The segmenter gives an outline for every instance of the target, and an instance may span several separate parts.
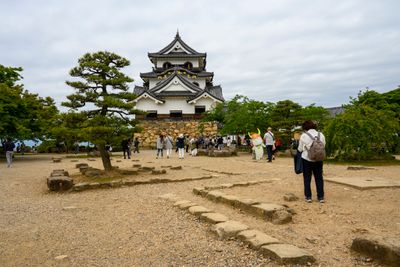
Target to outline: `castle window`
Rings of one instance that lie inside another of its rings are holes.
[[[182,116],[182,110],[170,110],[170,117],[173,118],[181,118]]]
[[[188,62],[187,61],[184,65],[184,69],[185,68],[189,70],[191,70],[193,67],[192,63]]]
[[[157,118],[157,110],[148,110],[146,116],[146,118]]]
[[[172,68],[172,64],[169,62],[165,62],[163,65],[163,69],[166,69],[164,70]]]
[[[206,107],[204,106],[195,106],[195,114],[201,114],[205,112],[206,111]]]

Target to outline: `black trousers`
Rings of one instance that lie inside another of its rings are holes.
[[[273,149],[273,145],[266,145],[267,154],[268,158],[268,161],[271,161],[272,159],[273,154],[273,150],[271,149]]]
[[[310,198],[311,200],[312,194],[311,189],[311,185],[312,173],[314,176],[317,192],[317,197],[320,201],[320,199],[324,199],[324,192],[323,171],[323,163],[322,161],[318,162],[313,162],[303,159],[303,168],[304,188],[304,192],[305,198]]]

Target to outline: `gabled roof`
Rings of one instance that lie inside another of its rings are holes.
[[[199,57],[206,56],[206,53],[200,53],[195,50],[186,44],[181,38],[179,34],[179,32],[177,32],[175,37],[173,41],[165,47],[159,51],[154,53],[148,53],[149,58],[150,57]],[[181,52],[176,52],[170,51],[175,45],[177,42],[181,45],[184,50],[188,52],[189,53]]]
[[[134,100],[134,102],[136,102],[140,99],[142,98],[146,98],[148,97],[153,100],[153,101],[158,102],[164,103],[165,101],[161,99],[151,92],[144,87],[139,86],[135,86],[134,90],[134,94],[138,95],[137,96]]]
[[[195,92],[199,92],[204,90],[194,84],[185,77],[182,75],[177,73],[176,69],[174,72],[174,74],[172,74],[166,79],[162,81],[150,90],[153,92],[155,92],[161,89],[167,85],[176,77],[186,86],[190,89],[194,90]]]
[[[166,74],[169,72],[174,71],[178,71],[185,72],[191,75],[195,75],[199,77],[213,77],[214,75],[214,73],[205,71],[195,72],[188,70],[182,67],[175,67],[168,69],[160,73],[157,73],[153,71],[151,72],[144,73],[140,73],[140,77],[143,79],[144,78],[157,78],[157,76]]]
[[[187,100],[188,103],[196,101],[200,98],[205,94],[218,101],[224,102],[225,101],[222,94],[222,89],[220,85],[217,86],[209,87],[208,87],[204,90],[203,91],[198,93],[191,98]]]

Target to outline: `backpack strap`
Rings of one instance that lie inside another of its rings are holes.
[[[309,131],[305,131],[305,132],[314,142],[315,138],[316,137],[314,137],[309,133],[307,132]],[[319,131],[318,133],[318,139],[319,137]]]

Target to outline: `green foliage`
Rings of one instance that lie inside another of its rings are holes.
[[[69,101],[61,104],[74,110],[86,108],[78,113],[83,120],[74,121],[79,127],[77,132],[71,130],[77,126],[68,125],[67,120],[64,124],[66,131],[66,135],[79,137],[96,144],[102,157],[103,165],[106,170],[112,169],[109,157],[105,150],[105,144],[118,143],[124,138],[131,137],[135,129],[135,121],[132,115],[139,113],[134,108],[134,104],[135,94],[127,92],[129,89],[128,84],[134,80],[119,71],[130,64],[128,60],[115,54],[107,52],[87,53],[78,60],[78,66],[74,68],[70,71],[70,75],[81,79],[78,81],[67,81],[66,83],[75,89],[75,93],[67,97]]]
[[[40,97],[36,94],[29,93],[27,90],[24,90],[22,85],[16,85],[16,84],[22,76],[17,72],[23,70],[20,68],[13,68],[0,65],[0,139],[4,139],[8,136],[19,140],[34,139],[43,139],[48,134],[48,130],[52,121],[58,113],[58,111],[52,98],[48,97],[44,98]]]
[[[261,101],[250,100],[246,97],[238,95],[231,100],[225,103],[225,106],[223,103],[219,104],[216,108],[207,114],[204,120],[211,121],[217,121],[223,123],[224,127],[220,130],[222,134],[243,134],[250,131],[252,132],[257,130],[257,128],[262,129],[268,125],[269,121],[267,116],[272,108],[274,104],[259,102]]]
[[[400,102],[393,101],[398,95],[399,88],[393,91],[385,94],[380,94],[373,91],[368,91],[359,94],[358,99],[352,99],[351,104],[347,105],[344,113],[339,115],[326,126],[325,130],[325,134],[327,138],[327,152],[331,155],[339,159],[354,160],[360,160],[386,158],[389,156],[389,152],[394,152],[399,141],[398,134],[400,130],[398,115],[395,111],[399,108]]]

